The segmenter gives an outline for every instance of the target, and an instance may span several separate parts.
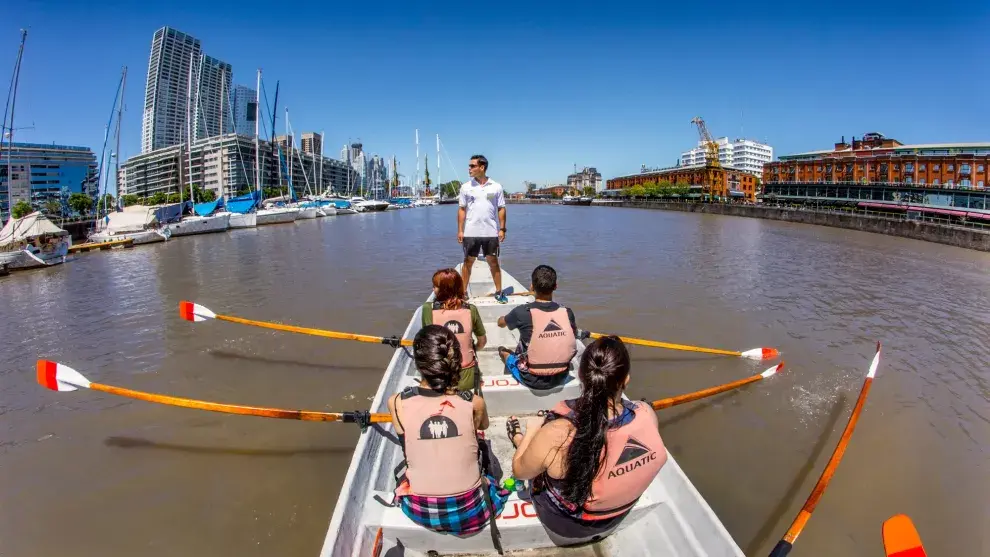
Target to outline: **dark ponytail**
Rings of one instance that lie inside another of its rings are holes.
[[[606,336],[598,339],[587,347],[580,361],[579,376],[583,386],[582,394],[575,403],[573,422],[576,430],[566,455],[564,476],[561,481],[561,493],[567,501],[581,507],[590,496],[592,483],[605,464],[606,456],[604,451],[609,421],[608,412],[610,407],[623,390],[631,366],[628,352],[621,340],[613,336]]]
[[[461,354],[459,344],[454,334],[445,327],[436,324],[426,326],[417,333],[413,345],[415,364],[422,377],[433,391],[444,392],[455,388],[460,381],[461,367]]]

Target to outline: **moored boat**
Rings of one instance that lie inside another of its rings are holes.
[[[375,200],[369,200],[362,197],[352,197],[350,200],[351,204],[360,212],[373,212],[386,211],[389,207],[389,203],[385,201]]]
[[[9,270],[16,270],[55,265],[63,263],[71,245],[71,238],[68,232],[58,227],[39,212],[34,212],[21,218],[10,218],[0,232],[0,267]]]
[[[155,207],[139,205],[131,205],[119,211],[113,212],[98,221],[96,231],[89,236],[89,242],[100,243],[120,240],[133,239],[133,245],[139,245],[166,241],[171,235],[171,230],[166,226],[161,225],[158,218],[159,210]]]
[[[563,205],[573,205],[590,206],[593,201],[593,197],[583,196],[577,196],[565,195],[562,199]]]
[[[286,207],[270,207],[272,208],[260,209],[257,212],[257,226],[292,222],[298,219],[299,209]]]
[[[378,500],[392,501],[393,471],[403,458],[403,448],[377,432],[370,431],[359,439],[344,481],[321,553],[322,557],[358,557],[372,554],[377,541],[382,545],[376,554],[424,557],[428,555],[497,555],[488,527],[474,535],[462,537],[438,534],[412,523],[398,507],[387,507]],[[665,466],[616,531],[594,548],[594,555],[622,556],[631,555],[724,556],[742,557],[742,551],[669,453]],[[514,450],[503,432],[508,415],[531,416],[565,399],[575,398],[581,393],[575,370],[585,347],[577,340],[577,353],[572,362],[571,379],[561,387],[537,394],[504,373],[504,367],[495,350],[499,345],[514,346],[519,339],[516,332],[497,327],[496,321],[514,307],[534,299],[520,296],[503,305],[487,298],[473,299],[489,334],[488,347],[477,354],[483,391],[491,419],[486,435],[505,475],[511,472]],[[530,501],[528,483],[524,489],[511,494],[501,515],[496,521],[504,551],[536,550],[540,556],[574,555],[574,549],[556,548],[545,532]],[[374,412],[387,412],[387,397],[417,383],[417,371],[409,353],[396,349],[370,408]],[[494,291],[494,284],[488,268],[474,267],[468,293],[476,298]],[[421,309],[416,310],[403,336],[412,339],[421,327]],[[503,269],[502,287],[524,292],[525,287]]]

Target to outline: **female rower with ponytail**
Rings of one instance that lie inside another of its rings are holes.
[[[489,420],[484,399],[468,391],[458,391],[461,369],[460,343],[451,331],[441,325],[429,325],[420,330],[413,343],[415,365],[421,376],[419,384],[389,398],[388,405],[394,428],[401,441],[405,457],[405,471],[397,473],[396,502],[410,519],[422,526],[438,532],[465,535],[479,531],[501,511],[508,493],[499,489],[496,481],[479,466],[479,443],[476,431],[488,429]]]
[[[560,402],[545,418],[529,418],[524,435],[520,431],[518,419],[510,417],[507,426],[509,436],[517,450],[513,458],[513,471],[516,479],[533,480],[533,503],[541,522],[553,542],[560,546],[575,545],[604,538],[616,529],[651,483],[666,461],[667,454],[659,433],[657,417],[649,404],[623,399],[623,392],[630,379],[630,359],[627,349],[618,337],[601,337],[588,346],[582,356],[578,374],[582,384],[582,393],[579,398]]]

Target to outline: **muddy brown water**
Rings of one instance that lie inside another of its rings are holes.
[[[358,433],[352,426],[229,416],[169,407],[92,392],[52,393],[34,383],[34,360],[39,357],[61,360],[96,381],[130,388],[233,403],[337,411],[367,407],[390,356],[387,347],[291,335],[214,321],[194,325],[179,319],[176,305],[186,298],[231,315],[378,335],[400,334],[428,292],[431,272],[458,261],[453,206],[340,217],[195,237],[127,250],[79,255],[67,265],[0,278],[0,555],[315,555],[319,552]],[[534,265],[547,262],[559,270],[559,299],[574,308],[582,329],[739,350],[769,344],[780,348],[789,370],[771,380],[660,414],[663,437],[676,458],[747,555],[766,555],[799,510],[833,449],[862,383],[877,339],[885,344],[880,371],[845,459],[793,553],[797,555],[881,555],[880,522],[897,512],[912,515],[932,555],[990,555],[990,371],[990,254],[853,231],[732,217],[598,207],[511,206],[502,264],[525,284]],[[656,399],[744,377],[766,366],[741,360],[636,348],[630,396]]]

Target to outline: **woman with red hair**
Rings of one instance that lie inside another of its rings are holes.
[[[432,279],[434,295],[434,299],[425,303],[422,308],[422,327],[434,324],[444,326],[454,334],[460,345],[462,371],[458,387],[460,391],[479,390],[480,379],[475,352],[483,349],[486,344],[486,331],[477,308],[463,299],[464,288],[461,275],[453,267],[435,271]],[[472,333],[476,340],[472,340]]]

